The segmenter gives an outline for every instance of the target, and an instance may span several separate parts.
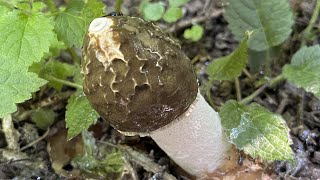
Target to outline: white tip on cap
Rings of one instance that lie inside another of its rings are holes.
[[[89,32],[99,32],[104,30],[110,28],[111,25],[112,27],[113,22],[110,18],[104,17],[100,18],[97,18],[93,20],[90,24],[89,28]]]

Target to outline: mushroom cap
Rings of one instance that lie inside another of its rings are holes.
[[[116,129],[123,132],[146,133],[153,131],[168,124],[186,111],[195,99],[197,95],[198,85],[196,77],[189,59],[181,50],[180,46],[158,27],[151,23],[135,17],[123,16],[109,16],[95,19],[91,22],[88,33],[86,34],[82,51],[83,55],[82,71],[84,75],[84,92],[93,108]]]

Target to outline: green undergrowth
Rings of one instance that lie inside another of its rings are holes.
[[[80,71],[80,48],[82,47],[83,39],[89,24],[93,19],[104,15],[104,4],[98,0],[71,0],[66,4],[57,8],[52,0],[34,1],[13,0],[9,1],[0,0],[0,98],[2,102],[0,109],[0,118],[10,116],[17,111],[17,105],[28,100],[35,101],[39,98],[39,89],[52,88],[56,94],[63,93],[67,86],[73,93],[67,102],[65,116],[69,140],[88,128],[97,121],[98,115],[91,107],[82,90],[82,77]],[[255,103],[249,103],[266,87],[272,87],[285,80],[320,98],[320,49],[319,45],[306,46],[307,42],[314,40],[314,24],[310,24],[301,40],[302,46],[292,57],[291,63],[285,65],[281,74],[273,78],[268,75],[267,80],[258,87],[256,92],[240,101],[231,100],[226,102],[220,109],[220,114],[229,142],[233,144],[239,149],[255,158],[260,158],[267,161],[282,160],[293,160],[293,153],[290,147],[292,143],[287,125],[281,116],[269,111],[264,107]],[[262,63],[266,69],[270,71],[270,59],[275,49],[281,49],[281,45],[290,38],[293,32],[294,17],[287,0],[271,0],[267,1],[259,0],[229,0],[224,16],[228,23],[231,31],[239,42],[239,46],[230,55],[213,60],[208,66],[207,71],[210,77],[210,81],[235,81],[249,67],[253,69],[250,65],[250,61],[258,61],[252,52],[264,54]],[[141,15],[144,19],[169,25],[177,23],[184,18],[183,8],[189,0],[170,0],[154,1],[142,0],[139,9]],[[35,106],[31,111],[31,120],[41,129],[45,129],[51,126],[57,114],[52,110]],[[89,153],[72,162],[76,165],[82,167],[81,161],[90,159],[90,168],[94,169],[109,168],[120,172],[122,163],[117,161],[110,167],[97,162]],[[184,32],[183,36],[191,41],[199,41],[204,34],[204,26],[197,24],[191,24]],[[113,159],[119,159],[119,152],[115,152],[105,158],[102,162],[109,162]],[[67,60],[61,60],[61,54],[67,54]],[[319,10],[319,2],[315,11],[316,17]],[[254,68],[262,68],[261,63]]]

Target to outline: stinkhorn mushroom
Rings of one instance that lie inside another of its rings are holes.
[[[84,91],[93,108],[116,129],[126,135],[150,136],[175,162],[188,172],[199,177],[220,167],[223,163],[230,146],[223,131],[218,113],[210,107],[198,91],[198,84],[195,73],[189,59],[182,51],[179,45],[158,27],[152,23],[148,22],[136,17],[119,16],[95,18],[91,23],[83,44],[83,59],[82,70],[84,74]]]

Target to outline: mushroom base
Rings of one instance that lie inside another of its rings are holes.
[[[197,98],[185,113],[180,116],[175,121],[170,124],[150,133],[150,135],[160,148],[166,152],[168,156],[189,173],[198,177],[204,176],[208,173],[212,172],[220,167],[224,162],[227,157],[227,153],[231,146],[227,141],[226,137],[221,124],[219,114],[211,108],[199,92]]]

